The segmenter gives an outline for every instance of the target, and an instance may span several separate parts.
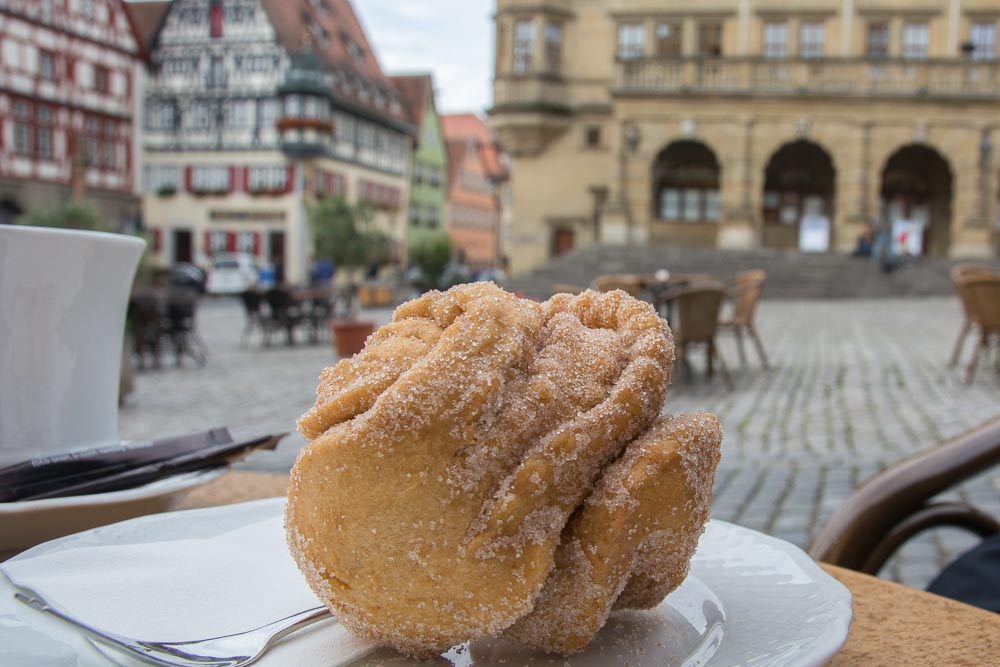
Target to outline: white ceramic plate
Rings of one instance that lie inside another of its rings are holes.
[[[74,584],[73,578],[88,580],[75,595],[63,589],[56,601],[99,626],[109,618],[121,619],[123,634],[137,634],[128,624],[154,623],[163,633],[146,639],[191,639],[192,626],[204,630],[203,637],[233,631],[254,619],[267,621],[316,603],[285,550],[282,526],[283,498],[236,505],[143,517],[41,545],[0,566],[13,577],[20,562],[22,582],[52,596],[46,585]],[[851,619],[851,594],[794,545],[730,524],[712,520],[702,538],[688,579],[653,612],[615,614],[586,651],[564,659],[521,653],[503,641],[483,641],[452,651],[433,664],[478,665],[645,665],[805,667],[824,664],[845,642]],[[13,600],[8,582],[0,576],[0,664],[69,665],[109,665],[107,659],[71,631]],[[309,628],[278,644],[259,664],[305,667],[338,664],[337,657],[357,649],[340,626],[330,622]],[[424,665],[383,649],[357,662],[361,665]],[[119,605],[134,605],[134,610],[101,608],[90,587]],[[34,568],[48,579],[41,583],[23,578],[34,558]],[[81,573],[54,573],[60,563],[81,568]],[[134,594],[137,579],[150,582]]]
[[[134,488],[111,492],[19,502],[0,503],[0,560],[48,540],[138,516],[160,512],[170,509],[184,492],[218,478],[226,469],[198,471],[176,475]]]

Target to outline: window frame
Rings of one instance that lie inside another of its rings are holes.
[[[799,25],[799,43],[798,45],[799,57],[805,59],[822,59],[825,55],[825,21],[819,19],[801,21]]]
[[[969,30],[969,41],[973,46],[973,50],[970,55],[971,60],[982,62],[991,62],[997,60],[997,25],[996,21],[975,21],[971,23]],[[986,40],[978,39],[984,34],[989,36]],[[986,46],[988,50],[983,52]]]
[[[681,24],[677,21],[662,20],[657,22],[654,31],[655,52],[658,57],[676,57],[682,55],[683,52]],[[661,28],[667,28],[669,34],[665,37],[661,37]]]
[[[545,59],[545,68],[548,73],[559,73],[562,68],[562,57],[564,38],[564,25],[560,22],[548,21],[545,25],[543,31],[543,40]]]
[[[38,75],[42,80],[49,81],[57,81],[57,55],[53,52],[49,50],[40,48],[38,51]],[[48,72],[44,71],[43,63],[48,62]]]
[[[923,61],[927,60],[929,51],[929,24],[925,21],[908,21],[903,24],[902,29],[900,45],[901,51],[900,55],[902,59],[913,61]],[[920,39],[912,40],[915,35],[921,35]]]
[[[616,59],[623,61],[636,60],[646,56],[646,28],[645,23],[631,21],[619,23],[617,33]]]
[[[888,23],[884,21],[873,21],[868,23],[866,28],[865,57],[870,60],[885,60],[889,58],[890,27]],[[878,39],[873,39],[876,35]]]
[[[714,20],[700,22],[698,26],[698,54],[703,57],[722,57],[722,41],[723,27],[722,23]]]
[[[789,28],[788,21],[784,20],[772,20],[764,22],[762,29],[762,56],[766,59],[780,60],[787,59],[789,51]],[[776,38],[780,33],[781,39]]]
[[[512,70],[515,75],[531,75],[534,71],[535,31],[534,23],[530,20],[520,19],[514,22],[514,40]]]

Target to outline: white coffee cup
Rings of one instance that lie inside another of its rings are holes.
[[[119,376],[126,311],[132,282],[145,242],[138,238],[116,234],[18,226],[0,225],[0,467],[36,458],[114,444],[119,441],[117,420]]]

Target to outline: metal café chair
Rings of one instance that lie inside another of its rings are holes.
[[[762,270],[750,270],[736,274],[731,294],[733,299],[733,312],[731,318],[719,321],[720,329],[732,330],[736,338],[737,347],[742,367],[746,368],[746,356],[743,340],[744,333],[754,342],[757,353],[765,370],[769,370],[769,363],[760,338],[754,324],[754,317],[757,306],[762,296],[766,279],[766,272]]]
[[[973,311],[975,304],[970,302],[968,291],[966,287],[969,280],[977,276],[994,274],[993,270],[986,266],[977,264],[957,264],[951,270],[950,275],[963,311],[963,322],[949,361],[949,367],[954,368],[958,363],[964,342],[972,328],[974,319]]]
[[[714,363],[718,363],[727,386],[732,387],[732,379],[716,344],[716,335],[718,328],[719,312],[725,296],[725,287],[720,283],[702,283],[678,290],[672,298],[677,312],[677,323],[671,322],[678,359],[686,375],[690,375],[687,353],[689,349],[697,345],[704,345],[707,350],[707,374],[711,377],[714,373]]]
[[[971,323],[979,331],[979,338],[966,372],[966,383],[971,383],[975,374],[981,352],[989,349],[991,344],[996,344],[995,361],[996,370],[1000,373],[1000,273],[994,274],[977,274],[964,282],[964,289],[969,307],[968,312]]]

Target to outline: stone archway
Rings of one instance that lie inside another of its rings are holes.
[[[947,256],[951,241],[951,217],[953,189],[953,173],[946,159],[935,149],[923,144],[911,144],[898,149],[887,160],[881,175],[879,225],[888,230],[907,229],[900,221],[916,223],[922,227],[921,246],[922,253],[934,256]]]
[[[706,223],[717,223],[721,218],[720,195],[720,165],[715,153],[704,143],[693,140],[679,140],[668,145],[658,153],[653,163],[651,172],[652,196],[651,218],[661,222]]]
[[[827,226],[829,243],[828,247],[832,247],[832,232],[836,187],[836,170],[829,152],[814,142],[802,139],[783,144],[770,158],[765,169],[764,189],[762,203],[762,226],[761,241],[763,246],[786,249],[799,248],[801,222],[806,218],[821,225],[824,218]]]

